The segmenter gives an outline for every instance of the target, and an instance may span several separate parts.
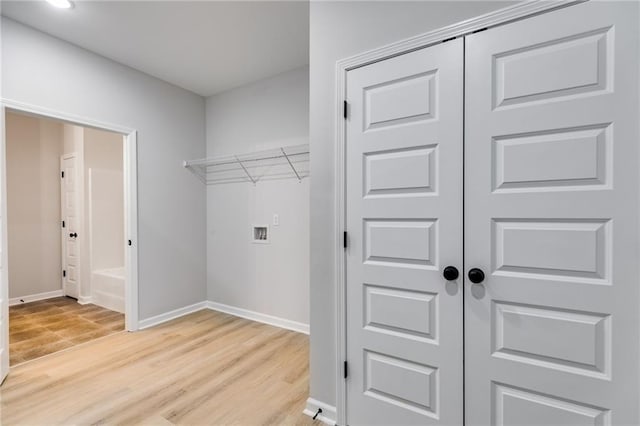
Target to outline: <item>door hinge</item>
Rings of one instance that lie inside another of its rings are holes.
[[[343,102],[343,118],[346,119],[348,118],[348,103],[345,99]]]
[[[65,228],[65,222],[63,219],[62,224],[62,228]]]
[[[343,236],[343,247],[346,249],[348,245],[348,236],[347,231],[344,231]]]
[[[64,171],[62,171],[61,174],[61,178],[64,178]]]
[[[66,277],[66,270],[63,270],[63,277]]]
[[[348,376],[348,365],[347,361],[344,361],[343,368],[344,378],[345,380]]]

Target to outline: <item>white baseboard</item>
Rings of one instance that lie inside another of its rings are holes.
[[[312,398],[307,399],[306,407],[303,412],[306,416],[313,417],[318,411],[318,409],[322,409],[322,412],[315,418],[318,420],[327,425],[331,425],[332,426],[336,425],[337,413],[336,407],[334,407]]]
[[[309,325],[302,323],[273,316],[228,305],[216,302],[208,301],[207,304],[207,308],[213,310],[233,315],[251,320],[268,324],[282,328],[306,334],[309,334]]]
[[[31,302],[64,296],[63,289],[58,290],[30,295],[19,297],[9,299],[9,306],[13,306]]]
[[[171,311],[149,318],[139,321],[139,329],[143,329],[151,327],[177,318],[182,316],[202,310],[207,308],[207,302],[201,302]]]
[[[90,296],[79,296],[77,300],[79,304],[84,305],[92,303],[92,297]]]

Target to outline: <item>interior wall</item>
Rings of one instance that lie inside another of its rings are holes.
[[[90,128],[84,128],[85,199],[89,201],[85,203],[85,215],[88,219],[85,227],[89,240],[90,253],[89,271],[107,268],[124,267],[125,230],[124,224],[123,149],[123,135]]]
[[[290,179],[258,182],[254,187],[250,182],[207,186],[207,292],[208,300],[305,324],[309,324],[309,179],[303,179],[300,183],[295,179]],[[207,121],[207,156],[241,153],[308,142],[309,123],[308,118],[309,70],[306,66],[283,74],[210,97],[206,101]],[[270,226],[271,244],[255,244],[250,241],[252,224],[265,224]],[[279,226],[273,226],[273,214],[279,215]]]
[[[63,148],[63,129],[61,123],[18,114],[6,113],[6,133],[8,222],[9,298],[17,298],[60,290],[62,286],[61,250],[60,159]]]
[[[206,300],[206,246],[205,187],[181,166],[184,160],[203,157],[205,153],[205,103],[202,97],[3,17],[2,22],[2,83],[3,97],[14,102],[31,105],[80,117],[85,117],[138,130],[138,241],[133,242],[138,247],[139,275],[139,317],[145,319]]]
[[[335,82],[335,65],[338,60],[397,41],[446,26],[511,5],[516,2],[498,1],[430,1],[422,2],[376,1],[337,1],[333,2],[311,2],[310,9],[310,129],[311,159],[311,285],[310,289],[311,303],[310,397],[331,406],[336,405],[336,302],[335,261],[341,242],[336,240],[339,231],[335,219],[335,141],[335,121],[337,104]]]

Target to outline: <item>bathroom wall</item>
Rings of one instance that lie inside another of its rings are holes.
[[[124,249],[125,245],[124,224],[123,150],[123,137],[118,134],[91,129],[84,129],[84,161],[86,189],[85,194],[87,202],[85,206],[86,228],[89,237],[90,257],[90,270],[118,267],[124,266]]]
[[[78,179],[83,208],[80,220],[80,227],[82,231],[78,231],[80,247],[80,301],[85,302],[91,299],[91,272],[96,269],[119,267],[124,266],[124,198],[123,175],[123,135],[74,125],[64,124],[64,153],[75,152],[80,163]]]
[[[6,127],[8,226],[9,296],[12,299],[62,290],[60,202],[60,159],[63,149],[63,125],[57,122],[13,113],[6,113]]]

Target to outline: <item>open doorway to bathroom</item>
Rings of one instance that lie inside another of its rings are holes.
[[[124,137],[120,134],[36,116],[7,111],[5,118],[6,130],[7,237],[8,247],[9,319],[10,363],[14,365],[117,332],[125,330],[125,230]]]

